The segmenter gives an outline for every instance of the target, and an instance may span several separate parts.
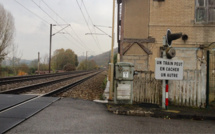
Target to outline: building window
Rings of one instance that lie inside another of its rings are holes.
[[[196,22],[204,23],[215,22],[215,0],[196,0]]]

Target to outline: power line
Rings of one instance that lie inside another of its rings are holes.
[[[77,33],[74,31],[74,29],[72,28],[71,24],[70,27],[75,35],[79,40],[76,40],[71,34],[65,30],[75,41],[79,42],[83,48],[86,48],[90,50],[87,46],[87,45],[85,45],[85,43],[83,43],[83,41],[81,40],[81,38],[77,35]],[[60,19],[63,20],[66,24],[69,24],[57,13],[44,0],[41,1],[53,12],[57,15]],[[84,44],[84,45],[83,44]]]
[[[99,28],[95,25],[93,26],[95,27],[103,33],[111,38],[113,37],[109,35],[105,32]]]
[[[81,12],[86,24],[87,24],[88,30],[89,28],[90,33],[92,33],[91,28],[90,30],[89,25],[87,21],[81,8],[77,0],[76,1],[78,6]],[[100,46],[96,41],[95,37],[92,35],[93,38],[99,49],[101,50]]]
[[[86,7],[83,0],[82,1],[82,3],[87,14],[93,26],[94,31],[96,34],[96,28],[95,30],[94,24],[92,20]],[[99,44],[99,42],[97,36],[95,36],[98,44]]]
[[[51,23],[48,22],[44,19],[33,12],[26,7],[22,4],[16,0],[13,0],[25,9],[37,17],[41,20],[49,25]],[[72,41],[70,40],[65,36],[64,36],[67,40]],[[80,50],[79,52],[81,52]],[[60,25],[60,24],[59,23],[59,25]]]
[[[94,25],[94,26],[107,28],[113,28],[110,26],[106,26],[98,25]]]
[[[38,7],[48,16],[56,23],[62,28],[62,27],[56,20],[51,17],[51,15],[50,15],[43,9],[33,0],[31,1]],[[72,37],[69,32],[68,34]],[[64,37],[68,39],[65,35]],[[55,12],[54,11],[54,13],[55,13]],[[75,40],[75,39],[74,38],[74,40]],[[84,46],[84,48],[85,48],[85,47]]]
[[[44,0],[40,0],[53,12],[62,20],[66,23],[66,21],[59,15],[57,15],[59,14],[55,12]]]
[[[54,22],[58,24],[58,22],[54,19],[44,10],[33,0],[30,0],[39,8],[48,16],[54,21],[56,21]]]
[[[72,41],[70,39],[65,36],[64,36],[68,41]],[[81,52],[83,51],[78,50],[80,49],[82,49],[77,45],[79,48],[79,49],[77,47],[78,51]],[[74,44],[74,46],[75,46],[75,45]]]
[[[47,22],[45,23],[50,24],[48,22],[33,12],[27,8],[22,4],[16,0],[13,0],[21,6],[28,11],[33,14],[44,22]]]
[[[44,22],[48,24],[48,25],[51,24],[44,19],[30,10],[22,4],[16,0],[13,0],[16,2],[20,5],[25,9],[40,19]]]

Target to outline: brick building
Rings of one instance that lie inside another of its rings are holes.
[[[206,53],[209,49],[210,63],[209,71],[211,75],[215,71],[214,60],[214,55],[213,51],[215,39],[215,0],[117,0],[118,4],[118,42],[120,57],[122,62],[132,62],[135,66],[135,70],[140,71],[150,71],[154,72],[155,66],[155,58],[162,56],[163,38],[166,33],[167,29],[171,29],[172,33],[183,32],[183,38],[177,40],[172,43],[172,47],[176,48],[176,57],[173,59],[179,59],[184,61],[184,80],[186,84],[182,84],[178,81],[174,81],[169,85],[172,89],[170,93],[170,100],[174,103],[179,105],[183,104],[184,105],[205,106],[206,100],[207,98],[212,103],[215,99],[215,80],[212,75],[206,81],[207,61]],[[208,80],[210,84],[210,93],[208,98],[206,90],[208,89],[206,86]],[[138,87],[134,87],[134,91],[137,90]]]

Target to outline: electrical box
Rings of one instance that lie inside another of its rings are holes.
[[[117,104],[132,104],[133,92],[133,88],[134,70],[134,65],[132,63],[124,62],[119,62],[115,64],[114,87],[114,103]]]

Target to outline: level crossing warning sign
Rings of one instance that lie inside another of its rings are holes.
[[[183,78],[183,64],[184,64],[182,60],[174,60],[158,58],[155,58],[155,79],[164,80],[182,80]]]

